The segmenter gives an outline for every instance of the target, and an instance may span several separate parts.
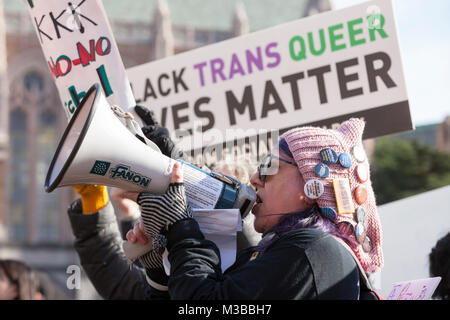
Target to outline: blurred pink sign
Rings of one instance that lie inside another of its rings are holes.
[[[393,289],[385,300],[430,300],[440,281],[441,281],[441,277],[430,278],[417,280],[408,281],[394,284]]]

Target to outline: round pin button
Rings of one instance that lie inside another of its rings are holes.
[[[365,211],[363,207],[358,207],[356,213],[357,217],[357,221],[360,223],[364,223],[365,219]]]
[[[323,217],[332,221],[335,221],[337,218],[337,214],[335,210],[333,208],[329,207],[324,207],[322,208],[321,209],[321,213]]]
[[[343,153],[339,155],[339,162],[342,167],[346,168],[350,168],[352,164],[352,161],[350,155],[346,153]]]
[[[355,145],[352,149],[352,153],[355,158],[358,162],[364,162],[366,159],[366,155],[364,149],[359,145]]]
[[[354,230],[353,226],[348,222],[344,222],[346,221],[339,223],[338,222],[337,226],[339,230],[340,233],[347,237],[353,234]]]
[[[367,235],[364,239],[363,243],[362,244],[363,251],[367,253],[371,251],[372,249],[372,243],[369,237]]]
[[[356,172],[358,179],[361,183],[365,183],[368,180],[369,176],[367,168],[364,164],[359,164],[356,168]]]
[[[355,189],[355,198],[356,202],[360,205],[364,204],[367,200],[368,196],[367,188],[365,186],[361,185]]]
[[[311,199],[316,199],[320,197],[323,193],[324,191],[324,186],[322,182],[316,179],[314,179],[307,182],[306,181],[304,188],[304,192],[307,197]]]
[[[332,164],[337,163],[338,159],[337,153],[331,148],[325,148],[320,151],[320,157],[323,162],[327,164]]]
[[[330,170],[329,170],[328,166],[322,163],[320,163],[316,165],[315,169],[315,173],[318,177],[323,178],[325,178],[329,176],[329,174]]]
[[[366,236],[364,225],[362,223],[358,223],[355,228],[355,235],[358,241],[358,243],[363,244]]]

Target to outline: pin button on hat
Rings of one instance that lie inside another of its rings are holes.
[[[339,162],[342,167],[346,168],[350,168],[352,164],[352,161],[350,155],[346,153],[343,153],[339,155]]]
[[[338,159],[337,153],[331,148],[325,148],[320,151],[320,157],[323,162],[327,164],[332,164],[337,163]]]
[[[355,228],[355,234],[358,241],[358,243],[363,244],[366,237],[366,234],[364,226],[362,223],[358,223]]]
[[[356,167],[356,172],[358,179],[361,183],[365,183],[368,180],[369,176],[367,168],[364,164],[361,164]]]
[[[345,236],[350,236],[352,233],[353,235],[354,230],[353,226],[348,222],[344,221],[337,224],[338,229],[341,234]]]
[[[321,209],[321,213],[323,217],[332,221],[335,221],[337,218],[337,214],[335,210],[333,208],[329,207],[324,207],[322,208]]]
[[[365,211],[363,207],[358,207],[356,213],[357,217],[357,221],[360,223],[364,223],[365,219]]]
[[[329,174],[330,170],[329,170],[328,166],[322,163],[320,163],[316,165],[315,169],[315,173],[318,177],[323,178],[325,178],[329,176]]]
[[[324,186],[322,182],[316,179],[314,179],[307,182],[306,181],[304,188],[304,192],[307,197],[311,199],[316,199],[320,197],[324,192]]]
[[[364,242],[362,244],[363,251],[367,253],[371,251],[372,249],[372,244],[370,239],[367,235],[364,239]]]
[[[364,162],[366,159],[366,155],[364,149],[359,145],[355,145],[352,149],[352,153],[355,158],[358,162]]]
[[[368,196],[367,188],[362,185],[361,185],[357,187],[355,191],[355,198],[356,202],[360,205],[364,204],[367,200]]]

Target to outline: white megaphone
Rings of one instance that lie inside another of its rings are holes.
[[[256,195],[253,189],[233,178],[215,171],[211,172],[204,171],[186,162],[172,159],[162,154],[157,148],[150,147],[135,136],[126,128],[111,109],[99,85],[95,83],[88,91],[72,117],[60,141],[48,171],[45,182],[45,191],[50,192],[59,187],[77,185],[103,185],[115,187],[130,191],[160,194],[166,191],[170,182],[173,165],[175,161],[183,162],[183,174],[187,201],[192,208],[209,209],[227,209],[236,208],[240,209],[241,217],[245,217],[251,209],[256,200]]]
[[[129,131],[112,111],[98,84],[94,84],[88,91],[82,102],[71,119],[63,135],[49,168],[45,183],[46,192],[50,192],[59,187],[75,185],[92,184],[112,186],[131,191],[148,192],[157,194],[165,192],[170,181],[171,169],[174,161],[144,144]]]

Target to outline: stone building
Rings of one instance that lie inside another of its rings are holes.
[[[36,268],[46,271],[65,288],[68,266],[80,264],[72,246],[73,239],[66,213],[66,208],[74,197],[71,188],[63,188],[47,195],[43,187],[46,172],[58,141],[67,123],[57,91],[41,50],[24,1],[10,0],[0,0],[0,258],[16,258],[24,261]],[[331,9],[329,0],[224,0],[140,0],[126,1],[104,0],[103,3],[126,68],[243,34],[283,23]],[[72,298],[96,298],[87,281],[81,290],[67,291]]]

